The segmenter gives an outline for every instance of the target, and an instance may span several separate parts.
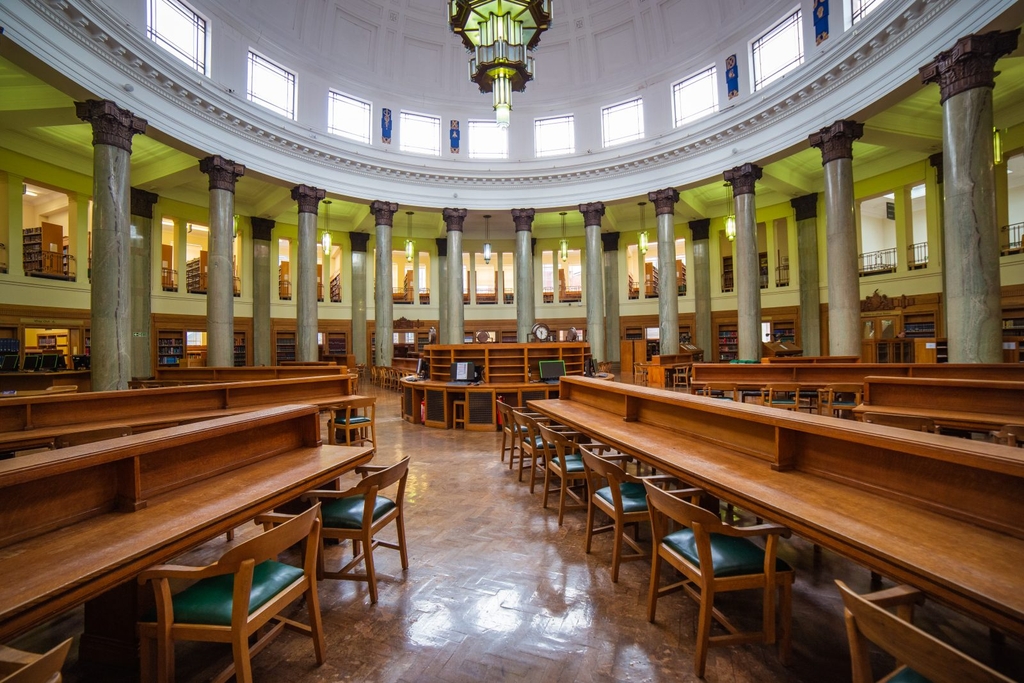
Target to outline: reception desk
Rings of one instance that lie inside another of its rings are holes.
[[[458,425],[469,431],[495,431],[498,427],[495,401],[500,400],[514,406],[524,406],[526,401],[558,398],[560,385],[532,382],[504,384],[452,385],[446,382],[406,378],[401,381],[402,394],[402,416],[405,421],[430,427],[447,429],[456,428],[456,418],[460,418]]]

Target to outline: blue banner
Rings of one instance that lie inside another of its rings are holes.
[[[381,138],[383,144],[390,144],[392,135],[392,125],[391,110],[388,108],[383,108],[381,118]]]
[[[454,154],[459,154],[460,148],[460,129],[458,120],[450,120],[450,151]]]
[[[726,70],[725,75],[728,93],[728,98],[731,99],[739,95],[738,80],[738,74],[737,57],[735,53],[726,59]]]
[[[813,11],[813,20],[816,42],[816,46],[829,37],[828,26],[829,5],[828,0],[814,0]]]

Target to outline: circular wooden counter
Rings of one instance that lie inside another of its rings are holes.
[[[447,382],[402,378],[402,419],[415,424],[424,424],[429,427],[449,429],[454,427],[456,402],[464,402],[464,429],[474,431],[494,431],[498,429],[495,401],[500,400],[513,406],[523,406],[528,401],[559,397],[559,385],[536,382],[499,384],[495,383],[485,383],[473,385],[452,385]]]

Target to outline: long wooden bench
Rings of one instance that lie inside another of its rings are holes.
[[[88,601],[81,651],[85,658],[104,652],[133,661],[138,588],[131,579],[146,567],[163,562],[266,511],[286,503],[307,490],[324,485],[372,456],[372,449],[321,445],[317,407],[291,405],[64,449],[0,462],[0,630],[0,640],[8,639],[72,607]]]
[[[723,401],[641,387],[573,377],[562,378],[560,399],[529,402],[533,409],[637,457],[760,516],[790,527],[794,532],[897,581],[913,585],[946,604],[1007,632],[1024,636],[1024,593],[1021,589],[1024,554],[1024,451],[1010,447]]]
[[[290,403],[331,404],[352,393],[352,380],[347,374],[260,381],[226,383],[121,391],[0,399],[0,452],[53,444],[54,438],[86,429],[95,429],[108,426],[128,426],[137,431],[154,429]]]
[[[761,359],[761,364],[825,364],[848,363],[860,363],[860,356],[802,356],[772,357],[766,356]]]
[[[330,364],[226,367],[184,367],[158,368],[155,373],[154,381],[159,382],[195,383],[200,381],[213,382],[260,381],[276,379],[291,379],[318,376],[336,376],[349,374],[348,367]]]
[[[978,431],[996,430],[1007,424],[1024,424],[1024,382],[951,379],[867,377],[864,384],[863,403],[852,411],[859,417],[868,412],[917,417],[930,419],[940,427]]]
[[[774,382],[797,382],[809,389],[821,388],[830,383],[863,383],[866,377],[926,377],[950,379],[972,379],[992,381],[1024,381],[1024,364],[869,364],[865,363],[831,364],[772,363],[766,364],[694,364],[692,383],[697,386],[710,382],[722,382],[734,384],[740,389],[757,389]]]

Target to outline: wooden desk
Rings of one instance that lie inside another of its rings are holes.
[[[323,362],[313,362],[316,364],[292,364],[273,366],[211,367],[173,367],[156,369],[154,381],[169,386],[173,383],[182,384],[205,382],[263,381],[277,379],[292,379],[319,376],[331,376],[348,375],[347,366]]]
[[[453,401],[466,401],[467,416],[464,428],[469,431],[495,431],[497,427],[497,413],[495,403],[497,399],[514,406],[521,406],[530,400],[558,397],[559,384],[531,383],[512,383],[453,386],[445,382],[426,380],[415,381],[401,379],[403,419],[414,424],[424,424],[429,427],[447,429],[453,427]]]
[[[918,587],[940,601],[1007,632],[1024,637],[1024,524],[1024,456],[1019,449],[891,428],[871,427],[852,421],[769,409],[647,388],[575,378],[563,378],[561,399],[529,402],[532,409],[635,456],[762,517],[784,524],[796,533],[895,580]]]
[[[1024,382],[912,378],[866,377],[864,386],[863,403],[852,411],[860,419],[864,412],[883,413],[932,419],[939,427],[986,432],[999,429],[1006,424],[1024,424]]]
[[[847,364],[860,362],[860,356],[793,356],[789,357],[769,356],[765,356],[761,358],[761,364],[828,364],[845,363]]]
[[[81,647],[83,657],[105,660],[133,660],[137,588],[132,580],[143,568],[168,561],[185,550],[330,481],[372,457],[372,449],[320,445],[318,409],[313,406],[286,406],[0,462],[0,626],[0,640],[7,639],[83,602],[100,598],[86,607],[86,632]],[[102,596],[112,589],[118,598],[103,602]]]
[[[91,374],[89,370],[67,370],[56,372],[10,372],[0,373],[0,391],[41,391],[53,386],[77,386],[79,391],[84,392],[91,391]]]

